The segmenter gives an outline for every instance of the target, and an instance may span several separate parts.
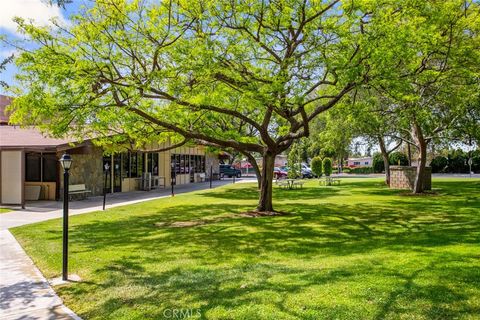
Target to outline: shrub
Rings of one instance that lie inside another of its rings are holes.
[[[374,173],[374,168],[372,167],[358,167],[356,168],[352,168],[350,169],[350,173],[357,174],[369,174]]]
[[[407,155],[404,154],[404,153],[396,151],[397,152],[392,152],[389,156],[389,164],[392,165],[396,165],[407,166],[409,163]]]
[[[438,156],[433,159],[432,160],[430,165],[432,169],[432,173],[437,173],[444,172],[448,164],[448,159],[442,156]]]
[[[312,171],[316,176],[320,177],[322,174],[322,162],[321,158],[317,156],[318,157],[314,157],[311,162],[311,167]]]
[[[375,153],[373,156],[372,163],[373,171],[376,173],[380,173],[384,172],[385,168],[383,158],[381,154],[382,153]]]
[[[324,158],[323,161],[323,172],[326,176],[330,176],[332,172],[332,160],[329,158]]]

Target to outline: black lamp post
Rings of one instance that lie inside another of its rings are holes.
[[[64,153],[59,161],[64,169],[64,184],[63,207],[63,253],[62,276],[62,280],[68,280],[68,207],[69,195],[68,197],[69,191],[69,170],[72,164],[72,160],[71,155]]]
[[[106,199],[107,179],[110,167],[107,161],[104,165],[105,178],[103,194],[103,210],[105,210]]]
[[[171,172],[171,196],[173,197],[175,194],[174,188],[176,184],[176,174],[175,167]]]

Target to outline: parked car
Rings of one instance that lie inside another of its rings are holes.
[[[242,177],[241,176],[241,170],[237,169],[233,166],[228,164],[220,164],[220,176],[222,177],[227,176],[230,178],[234,176],[238,178]]]
[[[306,164],[302,164],[301,169],[300,175],[295,178],[313,178],[314,176],[313,172],[312,171]],[[285,173],[285,176],[289,175],[288,174],[289,168],[288,166],[284,166],[279,168],[281,171]]]
[[[275,167],[274,170],[274,178],[277,179],[282,179],[287,177],[288,173],[288,172],[285,171],[278,167]]]
[[[306,164],[302,164],[301,172],[302,176],[302,178],[313,178],[314,176],[314,175],[310,167],[309,168]]]

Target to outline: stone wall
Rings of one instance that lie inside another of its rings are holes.
[[[219,159],[217,154],[211,153],[206,153],[205,160],[205,164],[206,176],[209,177],[210,173],[210,168],[212,167],[213,178],[214,177],[219,177],[220,165]]]
[[[87,190],[91,190],[90,196],[103,195],[104,176],[103,169],[103,158],[102,149],[93,147],[89,148],[88,152],[83,154],[77,154],[73,153],[71,154],[73,161],[72,166],[70,170],[69,185],[81,184],[85,184]],[[60,189],[63,190],[63,169],[60,168],[61,185]],[[60,196],[61,198],[64,192],[60,192]]]
[[[390,166],[391,176],[390,184],[390,188],[395,189],[408,189],[413,190],[417,168],[412,166]],[[424,182],[425,190],[431,190],[431,167],[426,167],[425,171]]]

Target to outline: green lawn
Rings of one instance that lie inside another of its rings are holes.
[[[340,187],[319,187],[311,180],[303,190],[274,190],[276,210],[292,213],[285,216],[251,218],[237,215],[254,207],[258,193],[252,184],[239,184],[99,212],[71,217],[70,248],[70,271],[79,275],[83,281],[55,288],[67,305],[85,319],[150,319],[173,318],[173,309],[205,319],[478,319],[480,310],[480,180],[434,180],[435,195],[413,197],[384,187],[379,179],[344,179]],[[48,278],[59,276],[61,269],[61,219],[13,229],[14,234]]]
[[[5,213],[13,211],[12,210],[8,208],[0,208],[0,214]]]

